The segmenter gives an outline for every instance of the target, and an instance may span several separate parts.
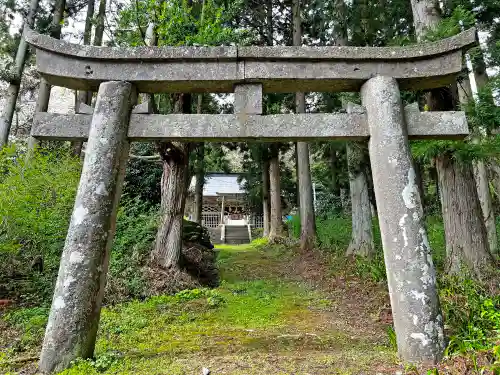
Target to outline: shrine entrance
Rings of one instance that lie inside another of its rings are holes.
[[[392,309],[399,353],[405,362],[438,362],[444,350],[443,320],[439,305],[435,274],[423,219],[421,198],[416,182],[408,140],[421,138],[460,139],[469,133],[464,112],[421,112],[413,106],[403,108],[399,90],[420,90],[445,86],[453,82],[462,69],[463,51],[477,42],[474,29],[451,38],[433,43],[402,47],[172,47],[105,48],[73,45],[28,31],[27,40],[37,51],[37,70],[48,83],[77,90],[98,91],[95,109],[88,108],[74,115],[36,113],[31,136],[40,139],[89,141],[80,182],[63,254],[39,365],[43,372],[62,370],[78,357],[91,357],[94,349],[118,204],[129,142],[167,140],[185,141],[303,141],[339,139],[369,140],[369,150]],[[298,92],[361,91],[362,107],[350,103],[346,113],[333,113],[262,115],[262,97],[264,92]],[[235,92],[234,115],[181,114],[163,115],[150,114],[145,105],[135,106],[138,93],[154,93],[158,92],[207,93]]]

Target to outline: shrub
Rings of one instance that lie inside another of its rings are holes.
[[[125,197],[121,202],[117,217],[116,233],[111,254],[107,286],[105,298],[107,303],[115,303],[125,299],[142,298],[148,295],[148,284],[142,268],[145,264],[149,255],[157,230],[157,209],[137,199],[130,200]]]
[[[500,294],[493,292],[490,288],[464,276],[444,276],[439,279],[441,301],[445,322],[447,326],[450,340],[447,350],[447,354],[464,353],[492,348],[500,339]]]
[[[24,156],[14,148],[7,148],[0,151],[0,276],[0,294],[10,298],[22,299],[26,303],[42,303],[50,301],[54,279],[58,269],[60,255],[63,247],[80,173],[81,165],[80,161],[62,150],[49,152],[39,149],[27,163]]]
[[[6,314],[2,319],[22,333],[18,341],[13,346],[14,351],[24,351],[32,348],[37,347],[43,336],[48,318],[49,308],[41,307],[37,307],[33,308],[27,308],[16,310]]]

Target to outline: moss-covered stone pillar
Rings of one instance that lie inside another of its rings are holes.
[[[116,213],[129,146],[127,139],[129,116],[135,100],[135,91],[132,85],[126,82],[107,82],[100,85],[91,125],[81,178],[62,256],[50,314],[43,344],[40,361],[40,370],[44,373],[56,372],[67,368],[71,361],[79,357],[87,358],[93,355],[108,267],[110,249],[115,231]]]
[[[399,353],[404,361],[412,363],[434,363],[440,360],[444,349],[443,320],[440,310],[435,273],[423,218],[423,213],[420,194],[415,180],[416,176],[409,147],[398,83],[391,77],[377,76],[365,82],[361,91],[363,104],[366,108],[370,134],[369,149],[377,207],[386,267],[389,290]]]

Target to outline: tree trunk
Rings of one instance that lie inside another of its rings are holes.
[[[367,143],[347,143],[347,156],[349,176],[349,189],[350,193],[352,225],[351,240],[345,255],[350,255],[370,257],[374,255],[375,251],[373,236],[372,215],[372,210],[374,211],[375,203],[373,206],[370,198],[369,183],[370,181],[368,171],[370,170]],[[347,24],[343,21],[347,13],[345,2],[344,0],[336,0],[335,6],[339,17],[339,23],[336,29],[336,38],[335,42],[337,46],[344,46],[348,44]],[[372,201],[375,202],[374,195]],[[348,111],[350,111],[349,104]]]
[[[188,167],[189,155],[188,144],[176,144],[165,142],[160,149],[160,153],[163,161],[163,172],[161,184],[161,218],[159,228],[156,237],[155,247],[153,253],[153,261],[158,265],[164,268],[178,268],[180,263],[180,256],[182,248],[182,235],[183,221],[187,183]]]
[[[492,184],[495,192],[495,195],[497,199],[497,203],[500,204],[500,167],[495,160],[491,161],[489,166]]]
[[[370,201],[368,187],[368,179],[366,173],[366,169],[364,166],[368,158],[366,144],[352,142],[347,144],[347,155],[349,175],[350,192],[352,211],[352,228],[351,241],[347,250],[346,255],[356,255],[368,257],[373,256],[375,251],[373,237],[371,206]]]
[[[271,221],[269,238],[270,242],[275,242],[279,240],[279,238],[283,237],[283,228],[282,215],[281,198],[280,175],[279,150],[277,143],[271,146],[271,157],[269,161],[270,177],[270,190],[271,212]]]
[[[460,272],[461,266],[468,266],[477,277],[481,277],[481,271],[491,264],[493,259],[488,249],[487,235],[473,173],[472,162],[459,163],[451,156],[445,153],[436,158],[436,168],[439,180],[439,187],[445,232],[447,255],[447,266],[449,272],[454,273]],[[415,27],[419,41],[423,40],[426,30],[436,27],[441,20],[438,3],[434,0],[411,0]],[[451,87],[432,90],[426,95],[426,100],[430,110],[453,110],[459,95],[456,84]]]
[[[55,0],[54,5],[54,12],[50,28],[50,36],[55,39],[60,39],[61,35],[61,26],[63,19],[64,15],[64,11],[66,4],[66,0]],[[49,104],[50,98],[51,86],[45,79],[41,78],[40,83],[36,105],[35,112],[47,112]],[[34,137],[30,137],[28,143],[28,149],[27,158],[29,158],[32,152],[38,143]]]
[[[267,32],[266,34],[267,38],[266,42],[268,46],[273,46],[274,39],[273,36],[274,32],[273,17],[273,0],[267,0],[266,13],[266,24]]]
[[[194,204],[193,221],[201,225],[202,223],[203,199],[203,193],[205,174],[204,164],[205,150],[204,143],[198,143],[196,150],[197,157],[196,164],[196,176],[195,183],[194,200]],[[198,93],[197,109],[197,113],[200,114],[202,113],[202,107],[203,95]]]
[[[163,172],[161,184],[161,219],[152,256],[153,262],[164,268],[179,268],[182,248],[182,236],[183,220],[189,173],[188,169],[189,165],[189,156],[191,149],[190,143],[170,142],[163,142],[158,145],[159,152],[163,163]],[[174,112],[179,113],[189,113],[191,109],[191,95],[187,94],[179,94],[175,104]]]
[[[269,165],[269,161],[264,159],[263,166],[262,174],[263,198],[263,236],[268,237],[270,233],[270,186]]]
[[[106,10],[107,0],[100,0],[98,12],[96,20],[96,25],[94,42],[93,45],[96,46],[102,46],[103,40],[105,17]]]
[[[427,31],[432,28],[437,26],[437,25],[441,20],[439,4],[437,0],[411,0],[412,10],[414,22],[413,21],[418,41],[421,42]]]
[[[316,230],[311,173],[310,169],[309,152],[309,145],[305,142],[297,142],[296,146],[297,168],[297,180],[298,186],[301,227],[300,244],[301,250],[310,250],[314,247],[316,240]],[[292,5],[293,29],[293,46],[302,46],[302,30],[301,7],[300,0],[293,0]],[[296,113],[305,113],[305,93],[296,93]]]
[[[197,148],[197,157],[196,176],[195,180],[194,201],[193,221],[201,225],[202,223],[203,199],[204,177],[205,179],[204,166],[204,144],[200,143]]]
[[[15,112],[17,100],[20,88],[22,76],[26,60],[28,46],[23,36],[21,37],[15,59],[13,72],[13,76],[9,84],[5,100],[5,105],[0,116],[0,149],[8,143],[8,139],[12,123],[13,116]],[[39,0],[31,0],[29,11],[27,17],[24,22],[24,26],[28,26],[32,29],[38,8]]]
[[[498,240],[496,228],[496,223],[492,197],[490,193],[487,169],[483,160],[478,160],[473,163],[473,170],[477,188],[478,196],[485,224],[490,252],[493,254],[498,252]]]
[[[490,193],[487,170],[484,161],[480,160],[476,160],[472,162],[473,170],[479,200],[486,229],[488,241],[488,246],[491,253],[495,253],[497,251],[498,243],[494,211],[493,206],[493,201]],[[468,78],[465,78],[458,86],[459,98],[462,105],[465,105],[469,102],[474,100],[470,82]],[[479,75],[483,80],[478,82],[478,89],[485,85],[487,82],[487,76],[479,74]],[[477,136],[473,138],[473,143],[479,143],[480,140]]]
[[[90,45],[91,41],[92,29],[92,21],[94,16],[95,4],[95,0],[89,0],[88,4],[83,37],[83,45]],[[75,113],[79,113],[79,108],[81,103],[89,105],[91,104],[92,95],[92,91],[77,91],[77,99],[75,105]],[[72,141],[72,153],[76,156],[80,156],[83,146],[83,141]]]
[[[447,260],[447,271],[451,273],[462,273],[464,266],[479,278],[488,267],[493,265],[493,259],[488,249],[486,230],[482,216],[471,164],[467,162],[462,163],[445,154],[438,157],[436,163],[441,191],[441,196],[445,229]]]

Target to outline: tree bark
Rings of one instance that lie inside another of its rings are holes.
[[[104,29],[105,14],[106,10],[107,0],[100,0],[98,12],[96,20],[96,25],[94,41],[94,46],[102,46],[103,41]]]
[[[347,143],[347,157],[349,176],[349,186],[351,205],[352,226],[351,241],[345,255],[350,255],[370,257],[374,255],[375,251],[373,236],[372,215],[372,206],[370,198],[369,185],[369,178],[368,174],[370,161],[368,153],[367,143]],[[347,13],[345,2],[344,0],[336,0],[335,6],[340,20],[336,30],[336,38],[335,42],[337,46],[344,46],[348,44],[347,24],[343,20]],[[351,111],[351,106],[349,103],[346,110]]]
[[[272,46],[274,41],[273,34],[274,34],[273,15],[273,0],[267,0],[266,7],[266,16],[267,38],[266,42],[268,46]]]
[[[269,165],[269,161],[264,159],[263,164],[262,176],[263,196],[263,236],[268,237],[270,233],[270,186]]]
[[[478,196],[487,233],[489,249],[492,254],[498,252],[498,240],[496,226],[495,216],[492,197],[490,193],[487,169],[483,160],[480,160],[473,162],[473,166],[474,176],[477,188]]]
[[[494,191],[495,191],[495,195],[497,199],[497,203],[500,204],[500,166],[495,162],[497,161],[492,161],[489,166],[490,173]]]
[[[201,225],[202,223],[203,199],[204,177],[205,179],[204,166],[204,143],[199,143],[196,151],[197,155],[196,176],[195,181],[194,200],[193,221]]]
[[[205,173],[204,165],[204,161],[205,151],[204,143],[198,143],[196,150],[197,157],[196,166],[196,173],[194,197],[194,204],[193,221],[201,225],[202,223],[203,199],[203,193]],[[197,113],[200,114],[202,113],[202,105],[203,95],[198,93],[197,109]]]
[[[414,21],[414,25],[418,41],[421,42],[427,31],[432,28],[437,26],[441,19],[439,4],[437,0],[411,0],[412,10]]]
[[[155,247],[152,254],[152,258],[154,263],[164,268],[171,269],[180,267],[180,259],[182,247],[182,238],[183,220],[189,173],[188,169],[189,165],[189,154],[192,146],[188,143],[172,142],[161,142],[158,147],[163,166],[163,172],[161,184],[161,216],[159,228],[156,237]],[[191,95],[187,94],[179,94],[175,104],[174,112],[179,113],[189,113],[191,108]]]
[[[450,273],[460,272],[462,266],[468,266],[477,277],[481,277],[481,273],[487,266],[492,265],[493,259],[488,249],[487,235],[473,173],[472,162],[459,163],[448,154],[445,153],[436,158],[436,168],[438,175],[441,202],[445,232],[447,255],[447,268]],[[437,0],[411,0],[417,39],[421,42],[427,30],[436,27],[441,19]],[[426,96],[426,100],[429,110],[453,110],[459,95],[456,84],[450,88],[446,88],[431,90]]]
[[[159,228],[156,237],[155,247],[153,253],[153,261],[158,265],[164,268],[178,268],[180,264],[180,256],[182,248],[182,237],[183,221],[187,184],[189,153],[189,144],[175,144],[168,142],[164,142],[159,150],[163,161],[163,172],[161,184],[162,199],[161,200],[161,218]]]
[[[277,143],[271,146],[271,157],[269,161],[270,177],[270,190],[271,212],[271,221],[269,238],[270,242],[275,242],[279,240],[279,238],[283,237],[283,228],[282,215],[281,198],[280,175],[279,150]]]
[[[64,11],[66,4],[66,0],[55,0],[54,5],[54,12],[50,28],[50,36],[55,39],[60,39],[61,35],[61,24],[63,20],[64,15]],[[38,94],[35,112],[47,112],[49,104],[50,98],[51,86],[45,79],[41,78]],[[27,157],[29,157],[34,149],[38,143],[34,137],[30,137],[28,143],[28,150]]]
[[[493,253],[497,252],[498,242],[493,204],[493,201],[490,193],[487,169],[483,160],[475,160],[472,164],[477,191],[487,234],[489,251]],[[458,86],[458,90],[460,102],[463,105],[467,105],[467,103],[474,100],[471,86],[469,78],[465,78]],[[486,73],[480,68],[477,75],[475,74],[478,89],[480,89],[486,85],[488,79]],[[473,138],[473,143],[479,143],[480,139],[477,136]],[[473,73],[477,73],[475,69]]]
[[[302,250],[310,250],[314,247],[316,240],[316,230],[311,173],[310,168],[309,144],[305,142],[297,142],[296,146],[297,168],[297,178],[299,197],[299,205],[301,225],[300,246]],[[292,5],[293,29],[293,46],[302,46],[302,32],[301,5],[300,0],[293,0]],[[305,113],[306,106],[305,103],[305,93],[296,93],[296,113]]]
[[[462,273],[464,266],[480,278],[484,270],[493,265],[493,259],[488,249],[486,229],[483,221],[471,164],[467,162],[462,163],[445,154],[440,156],[436,160],[443,211],[445,231],[447,258],[447,272],[452,273]]]
[[[5,146],[8,142],[13,116],[15,112],[17,100],[19,93],[23,71],[26,61],[28,46],[24,37],[21,37],[15,59],[14,63],[13,76],[9,84],[5,100],[5,105],[0,116],[0,149]],[[39,0],[31,0],[28,15],[24,22],[24,26],[33,27],[36,14],[37,13]]]
[[[95,4],[95,0],[89,0],[88,4],[83,37],[83,45],[90,45],[91,41],[92,31],[92,21],[94,16]],[[77,99],[75,105],[75,113],[79,113],[79,108],[81,103],[89,105],[91,104],[92,95],[92,91],[77,91]],[[76,156],[80,156],[83,146],[83,141],[72,141],[72,153]]]
[[[372,218],[370,201],[368,189],[368,179],[364,165],[367,161],[367,145],[364,143],[356,143],[352,142],[347,144],[347,155],[349,175],[350,192],[352,211],[352,228],[351,241],[347,250],[346,255],[364,256],[367,257],[373,256],[375,252],[373,237]]]

